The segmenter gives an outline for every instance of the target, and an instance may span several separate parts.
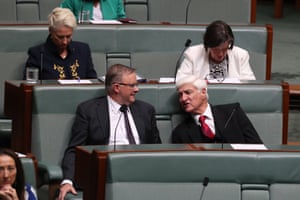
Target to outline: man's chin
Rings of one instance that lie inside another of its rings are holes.
[[[129,103],[131,104],[135,102],[135,98],[130,98]]]
[[[185,112],[187,112],[187,113],[191,112],[191,108],[187,107],[184,108]]]

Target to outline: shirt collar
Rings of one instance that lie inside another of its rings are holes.
[[[121,105],[114,100],[108,95],[107,96],[108,103],[110,107],[112,112],[115,114],[119,113],[120,111],[120,109]]]
[[[213,117],[212,110],[211,111],[211,106],[209,103],[206,109],[202,115],[203,115],[206,116],[207,119],[211,119],[212,121]],[[201,115],[197,114],[198,115],[193,115],[193,117],[197,125],[198,124],[199,126],[200,122],[199,124],[199,118]]]

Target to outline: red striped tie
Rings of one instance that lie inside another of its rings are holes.
[[[213,139],[215,135],[214,134],[210,128],[205,122],[206,116],[203,116],[203,115],[199,117],[199,122],[201,125],[202,133],[207,137],[211,139]]]

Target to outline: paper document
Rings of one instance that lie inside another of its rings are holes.
[[[95,24],[122,24],[122,22],[115,20],[90,20],[90,23]]]
[[[267,150],[267,147],[265,145],[261,144],[231,144],[232,148],[238,150]]]
[[[19,158],[24,157],[26,157],[26,155],[18,152],[15,152]]]
[[[83,80],[77,79],[79,80],[58,80],[58,83],[63,84],[86,84],[93,83],[89,80]]]
[[[162,77],[159,79],[159,83],[174,83],[175,82],[175,78],[167,77]]]
[[[227,78],[222,81],[219,81],[215,79],[209,79],[208,82],[211,83],[241,83],[241,81],[239,79],[235,78]]]

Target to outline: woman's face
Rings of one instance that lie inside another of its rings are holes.
[[[7,185],[13,185],[14,181],[15,183],[17,173],[16,164],[13,158],[7,155],[1,155],[0,158],[0,190],[3,186],[4,187]]]
[[[227,52],[229,48],[229,46],[232,44],[228,41],[225,42],[216,47],[212,48],[208,48],[209,52],[210,59],[216,63],[220,63],[226,58]]]
[[[61,51],[65,50],[71,41],[72,39],[73,29],[69,27],[65,26],[59,26],[54,30],[50,31],[52,42],[56,45],[59,50],[60,51]]]

